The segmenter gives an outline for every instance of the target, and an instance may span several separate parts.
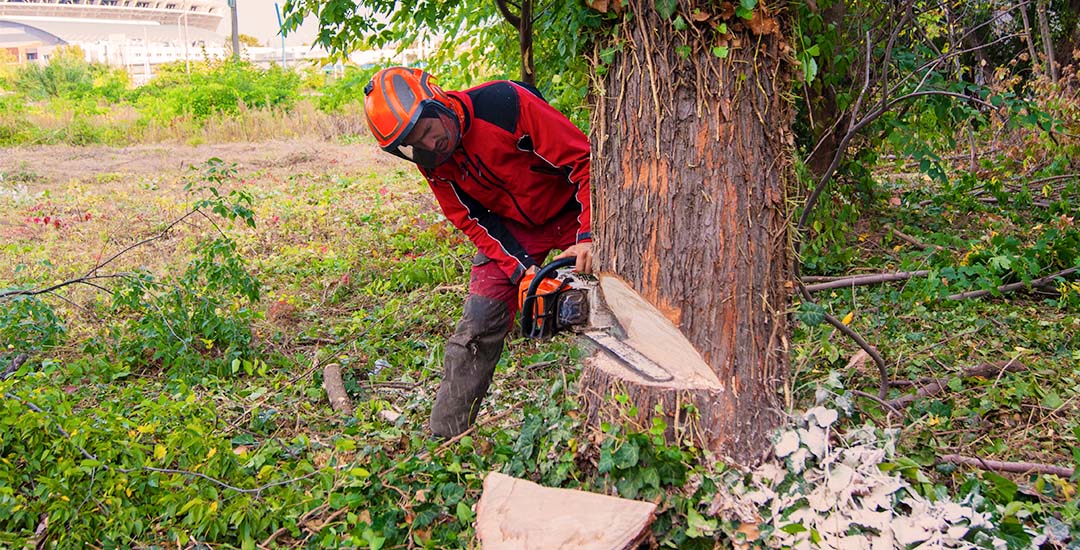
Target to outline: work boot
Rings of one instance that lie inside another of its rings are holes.
[[[472,294],[467,298],[462,318],[457,325],[455,334],[446,342],[443,377],[437,393],[430,420],[430,428],[434,435],[448,438],[459,434],[469,428],[475,420],[483,398],[486,394],[502,350],[504,339],[510,327],[510,313],[506,304],[501,301]]]

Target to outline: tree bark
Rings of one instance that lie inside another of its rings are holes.
[[[521,0],[521,12],[520,21],[518,29],[519,33],[519,48],[521,60],[521,81],[536,86],[536,78],[533,51],[533,4],[532,0]]]
[[[755,26],[731,17],[727,58],[714,54],[712,40],[693,41],[709,33],[679,32],[645,0],[630,0],[628,8],[634,15],[622,25],[616,51],[603,79],[604,93],[597,98],[592,121],[595,252],[602,270],[618,275],[677,326],[716,375],[723,389],[672,390],[628,385],[596,369],[587,369],[582,382],[590,415],[603,417],[603,395],[630,394],[641,415],[651,415],[659,403],[671,421],[678,423],[685,404],[692,403],[696,412],[694,438],[705,447],[743,463],[756,463],[769,445],[769,432],[781,423],[779,391],[787,379],[789,330],[787,318],[791,272],[785,187],[790,175],[792,109],[788,101],[789,67],[781,61],[781,35],[775,19],[765,12]],[[679,2],[679,13],[694,13],[686,2]],[[774,14],[783,6],[769,5]]]
[[[1058,72],[1055,60],[1053,42],[1048,21],[1048,0],[1038,0],[1036,3],[1036,8],[1042,42],[1047,70],[1046,71],[1047,76],[1055,83],[1058,79]]]
[[[513,14],[505,0],[495,0],[498,9],[506,22],[518,30],[520,62],[521,60],[520,80],[534,86],[536,82],[535,67],[533,53],[533,0],[521,0],[520,14]]]
[[[837,91],[835,85],[825,85],[823,78],[817,78],[809,84],[808,99],[809,120],[814,142],[806,162],[807,167],[818,180],[828,169],[840,146],[845,130],[850,125],[850,119],[853,114],[850,110],[841,110],[838,105]],[[821,12],[824,27],[844,25],[847,3],[839,0]],[[820,61],[819,74],[836,74],[836,64],[834,58],[822,55]]]
[[[1039,62],[1038,54],[1035,48],[1035,37],[1032,30],[1028,13],[1028,7],[1025,6],[1020,10],[1025,34],[1024,37],[1028,51],[1028,55],[1030,56],[1033,73],[1038,74],[1043,73],[1043,67]]]

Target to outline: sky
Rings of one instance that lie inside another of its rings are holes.
[[[264,43],[268,41],[270,46],[280,46],[281,40],[275,8],[275,1],[279,9],[284,4],[284,0],[237,0],[237,6],[239,33],[254,36]],[[314,18],[310,18],[297,30],[289,34],[285,40],[286,46],[298,46],[312,43],[317,32],[317,23]],[[218,33],[224,36],[231,36],[231,22],[227,6],[226,15],[218,29]]]

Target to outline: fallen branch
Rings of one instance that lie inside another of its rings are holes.
[[[872,394],[858,390],[850,390],[854,395],[872,400],[888,409],[888,414],[895,414],[900,418],[902,415],[902,411],[894,406],[891,402],[884,400],[873,394]]]
[[[95,265],[82,276],[62,281],[45,288],[29,290],[13,290],[0,293],[0,300],[20,296],[33,296],[52,292],[61,288],[75,284],[86,284],[104,290],[100,286],[92,284],[91,281],[102,279],[123,278],[129,275],[122,274],[96,275],[97,271],[131,250],[154,241],[164,239],[174,227],[200,211],[196,209],[189,212],[172,222],[156,235],[137,242],[119,251],[106,260]]]
[[[872,358],[878,367],[880,380],[879,383],[879,398],[883,400],[887,396],[888,382],[887,366],[883,358],[874,346],[870,344],[851,328],[838,319],[828,313],[824,313],[824,319],[840,332],[852,340]],[[812,297],[805,287],[800,285],[799,290],[804,299],[808,302],[814,303]]]
[[[939,462],[965,465],[992,471],[1015,473],[1031,473],[1055,475],[1067,479],[1072,477],[1075,470],[1070,468],[1037,463],[1023,462],[1009,462],[983,459],[976,457],[969,457],[953,454],[938,457]]]
[[[896,281],[907,280],[914,277],[924,277],[931,273],[927,270],[921,270],[917,271],[858,275],[834,279],[815,284],[805,285],[806,290],[811,293],[824,290],[849,287],[870,285]],[[802,279],[805,283],[807,278]]]
[[[347,417],[352,416],[354,411],[350,400],[344,387],[340,367],[337,363],[329,363],[323,369],[323,386],[332,407],[337,413]]]
[[[936,251],[943,251],[947,249],[938,245],[929,245],[920,241],[914,237],[906,234],[889,224],[885,224],[885,228],[889,229],[896,237],[910,244],[920,250],[932,249]]]
[[[838,280],[847,279],[852,276],[820,276],[806,275],[800,277],[800,281],[804,283],[817,283],[834,281]]]
[[[979,364],[971,367],[964,371],[958,378],[982,377],[987,378],[1000,376],[1003,372],[1016,372],[1026,369],[1026,365],[1014,360],[1000,362]],[[942,378],[930,380],[913,394],[908,394],[886,402],[891,409],[898,410],[906,407],[916,400],[934,396],[943,391],[948,385],[950,379]]]
[[[997,287],[996,292],[1003,293],[1024,289],[1033,289],[1039,287],[1048,286],[1056,280],[1054,279],[1066,277],[1080,271],[1080,268],[1074,267],[1054,273],[1048,276],[1033,280],[1029,282],[1021,282],[1004,285]],[[948,296],[947,300],[957,300],[982,297],[993,293],[989,290],[979,290],[960,293]]]
[[[19,353],[14,357],[8,367],[4,369],[3,373],[0,376],[0,380],[6,379],[19,369],[22,365],[28,359],[28,355],[25,353]]]

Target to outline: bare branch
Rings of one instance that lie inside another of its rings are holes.
[[[520,17],[512,13],[509,8],[507,0],[495,0],[495,4],[507,23],[515,28],[519,28],[521,23]]]
[[[75,284],[85,284],[97,288],[103,288],[88,282],[94,280],[120,278],[125,278],[131,274],[110,274],[108,275],[103,275],[85,276],[67,280],[41,289],[27,290],[16,290],[0,293],[0,299],[10,298],[18,296],[33,296],[52,292],[61,288]]]
[[[815,284],[804,285],[804,288],[811,293],[832,289],[841,288],[847,288],[857,286],[863,286],[905,280],[915,277],[924,277],[931,273],[927,270],[916,271],[859,275],[835,279]]]
[[[116,259],[120,256],[133,249],[147,243],[164,238],[171,229],[199,211],[196,209],[189,212],[171,223],[157,235],[143,240],[133,244],[123,249],[112,256],[108,259],[91,268],[84,276],[84,278],[88,277],[96,272]]]
[[[1008,462],[984,459],[977,457],[968,457],[955,454],[950,454],[938,457],[939,462],[965,465],[993,471],[1012,473],[1030,473],[1055,475],[1067,479],[1071,478],[1076,470],[1072,468],[1028,462]]]
[[[915,401],[936,395],[944,390],[948,385],[950,379],[939,378],[927,380],[914,394],[908,394],[887,402],[888,406],[895,410],[905,408]],[[1006,372],[1016,372],[1026,369],[1025,365],[1014,360],[1004,362],[979,364],[965,370],[960,376],[969,378],[974,377],[988,378],[992,376],[999,376]]]
[[[886,397],[888,386],[888,380],[887,367],[885,361],[875,347],[870,344],[851,328],[838,319],[828,313],[824,313],[824,317],[827,322],[843,334],[855,342],[874,360],[878,367],[880,379],[879,388],[879,396],[882,400]],[[805,287],[800,286],[800,291],[806,301],[813,303],[813,299]]]
[[[1058,278],[1063,278],[1073,274],[1080,270],[1080,268],[1074,267],[1043,277],[1027,282],[1020,282],[999,286],[996,290],[1001,293],[1011,292],[1017,290],[1041,287],[1050,285]],[[949,300],[957,300],[982,297],[991,294],[992,290],[978,290],[951,295],[946,298]]]

